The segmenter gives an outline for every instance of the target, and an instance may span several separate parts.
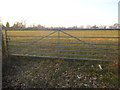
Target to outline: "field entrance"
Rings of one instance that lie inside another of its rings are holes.
[[[11,28],[6,31],[7,37],[7,48],[9,55],[22,56],[42,57],[48,58],[52,58],[71,59],[88,60],[105,61],[113,61],[118,60],[118,30],[112,29],[34,29],[36,28],[30,29],[13,29]]]

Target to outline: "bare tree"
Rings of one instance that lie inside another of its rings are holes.
[[[13,26],[11,27],[16,28],[25,28],[25,24],[24,26],[23,22],[15,22]]]
[[[83,29],[84,27],[82,24],[79,28]]]
[[[86,28],[90,29],[92,27],[89,25],[87,25]]]
[[[40,24],[39,25],[38,23],[37,28],[46,28]]]
[[[10,26],[9,22],[6,23],[6,28],[9,28]]]
[[[99,28],[99,27],[95,25],[90,28],[96,29]]]
[[[119,24],[118,23],[114,23],[116,24],[109,26],[110,29],[119,28]]]

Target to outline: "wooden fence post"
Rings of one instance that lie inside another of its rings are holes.
[[[5,43],[4,41],[5,47],[5,53],[8,58],[9,55],[8,49],[8,45],[7,32],[7,28],[5,28]]]

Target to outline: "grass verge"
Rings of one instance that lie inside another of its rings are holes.
[[[14,57],[10,56],[8,60],[4,60],[3,63],[3,88],[11,88],[9,87],[16,88],[23,88],[21,89],[28,88],[117,88],[118,86],[118,76],[117,74],[118,70],[117,63],[109,62],[110,63],[106,62],[90,61],[75,60],[71,60],[53,59],[38,58],[26,57]],[[102,66],[103,70],[100,70],[99,66],[98,65],[100,64]]]

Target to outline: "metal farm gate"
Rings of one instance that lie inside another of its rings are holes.
[[[50,29],[44,28],[46,29],[28,28],[10,28],[6,30],[5,29],[6,35],[7,49],[8,55],[23,56],[41,57],[50,58],[71,59],[87,60],[104,61],[111,61],[118,60],[118,37],[118,30],[120,30],[120,29],[70,29]]]

